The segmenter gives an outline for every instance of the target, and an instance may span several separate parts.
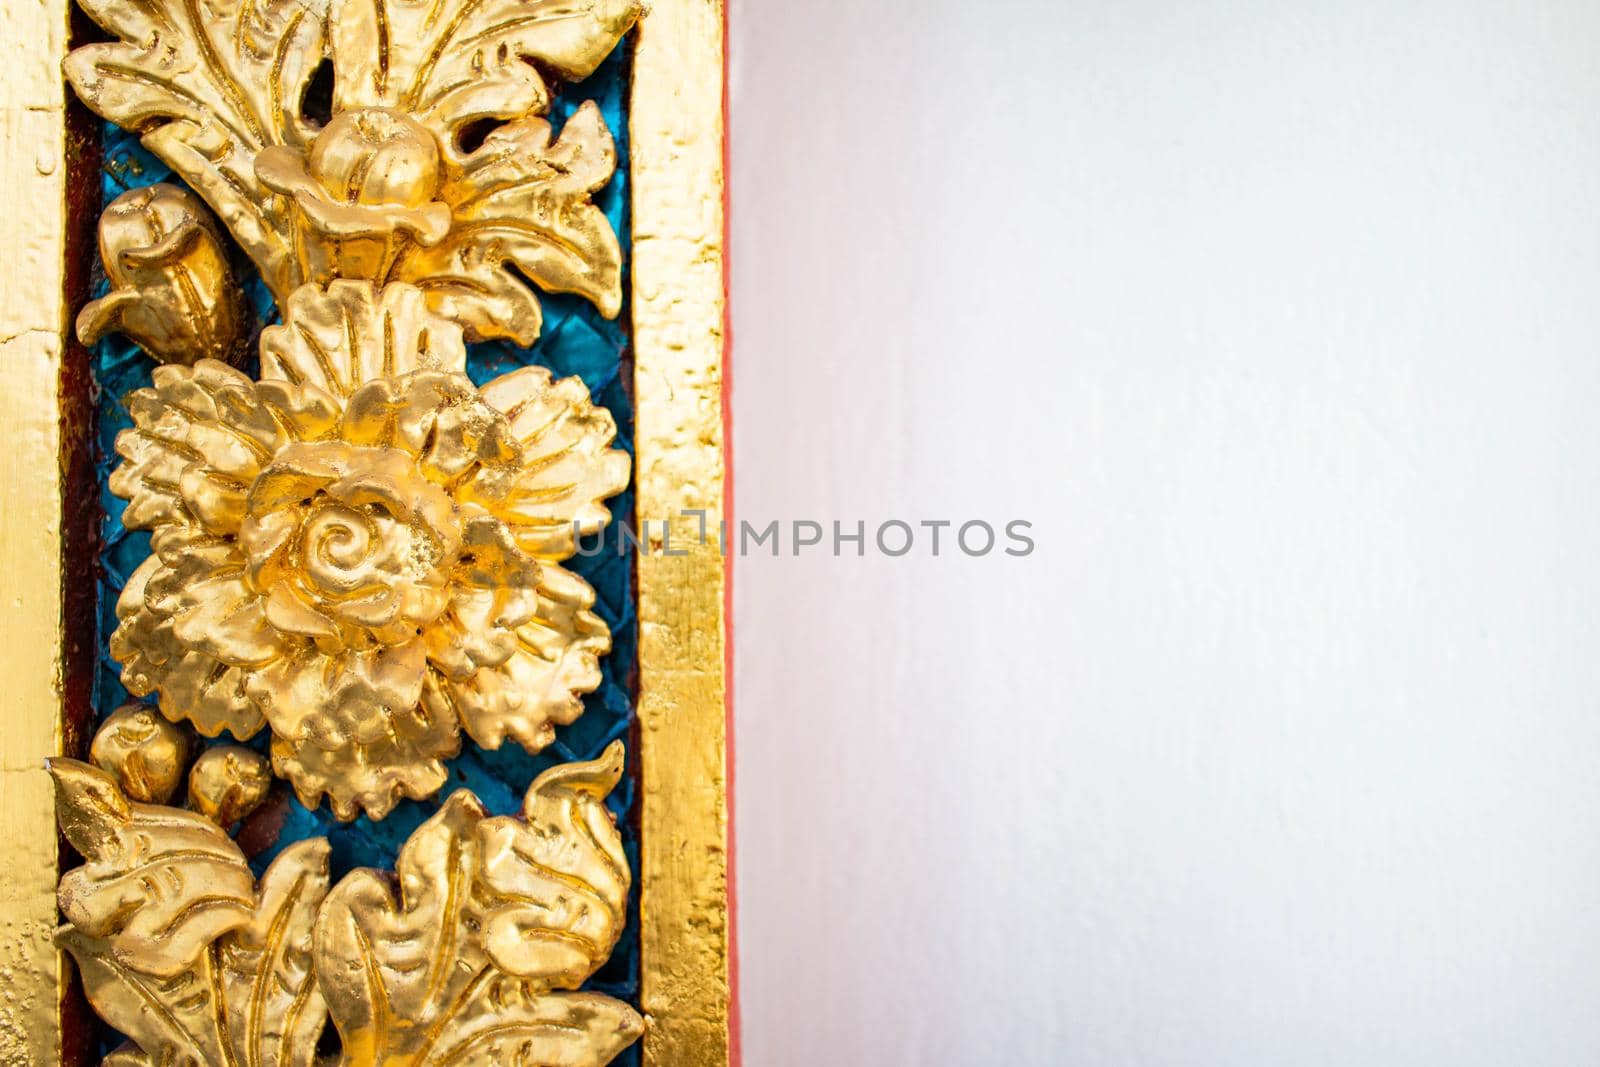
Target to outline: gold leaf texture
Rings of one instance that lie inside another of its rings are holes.
[[[479,118],[513,118],[548,107],[549,94],[535,64],[573,81],[589,76],[641,13],[638,0],[463,0],[444,4],[415,0],[347,0],[340,7],[332,37],[336,74],[335,107],[347,111],[367,107],[387,107],[413,114],[449,136],[461,125]]]
[[[241,356],[242,293],[237,286],[216,223],[190,193],[172,185],[160,183],[124,192],[109,204],[99,220],[99,250],[112,291],[85,306],[76,320],[79,340],[90,345],[112,330],[124,332],[159,362],[193,363],[204,357],[230,362]]]
[[[56,783],[58,820],[65,836],[87,861],[61,878],[58,895],[62,913],[78,933],[104,943],[109,958],[162,978],[181,974],[217,936],[248,921],[253,899],[253,878],[235,843],[209,820],[181,810],[130,801],[110,773],[73,760],[51,759],[50,769]]]
[[[276,292],[285,293],[295,284],[298,269],[283,208],[255,178],[255,156],[268,145],[307,145],[316,129],[301,116],[301,104],[308,82],[326,50],[326,4],[280,0],[78,0],[87,14],[119,41],[82,46],[70,53],[64,69],[75,90],[90,108],[124,128],[142,133],[144,145],[181,175],[209,203]]]
[[[64,876],[59,890],[62,912],[68,923],[56,937],[78,964],[87,997],[98,1014],[131,1038],[137,1048],[118,1051],[106,1063],[211,1067],[310,1067],[327,1013],[312,974],[312,926],[328,887],[328,846],[322,838],[289,846],[266,871],[257,890],[241,852],[215,824],[190,812],[129,801],[109,774],[71,760],[51,762],[58,789],[58,816],[64,831],[89,862]]]
[[[80,0],[87,13],[120,40],[78,48],[67,59],[68,78],[91,109],[133,131],[208,202],[257,266],[280,303],[302,284],[343,279],[416,283],[474,338],[506,337],[531,344],[540,327],[539,304],[529,287],[582,294],[610,317],[620,308],[621,253],[616,236],[589,196],[608,181],[617,163],[610,135],[592,102],[581,107],[555,142],[544,119],[551,97],[539,68],[573,80],[590,74],[640,16],[639,0],[206,0]],[[303,114],[308,85],[326,57],[334,70],[334,114],[324,126]],[[504,123],[470,152],[463,140],[476,123]],[[102,328],[111,321],[114,303],[91,319]]]
[[[488,818],[474,796],[460,790],[408,840],[397,861],[394,885],[374,870],[353,872],[330,893],[318,919],[315,945],[316,969],[349,1067],[604,1064],[642,1032],[642,1022],[628,1005],[598,995],[570,993],[607,958],[625,921],[629,874],[616,829],[602,802],[622,771],[622,749],[616,743],[596,762],[555,767],[535,781],[525,801],[526,822],[508,817]]]
[[[546,290],[579,294],[592,302],[607,317],[616,317],[621,305],[621,249],[608,220],[589,197],[608,182],[616,166],[615,146],[596,105],[585,102],[565,124],[559,137],[552,142],[549,122],[531,116],[494,130],[477,150],[466,157],[440,194],[451,206],[453,223],[446,239],[431,245],[414,244],[396,261],[393,277],[420,285],[438,310],[462,323],[473,337],[506,337],[528,345],[538,336],[543,318],[538,301],[522,279],[530,279]]]
[[[507,738],[535,751],[582,711],[581,695],[599,684],[598,659],[611,645],[587,584],[558,564],[575,551],[577,535],[600,529],[610,516],[602,501],[628,483],[629,457],[611,446],[617,427],[578,379],[554,381],[545,370],[518,370],[477,389],[461,370],[465,357],[460,327],[434,314],[417,286],[340,281],[297,289],[285,305],[285,322],[263,332],[261,382],[214,362],[158,368],[153,386],[128,398],[135,425],[117,439],[124,462],[111,476],[111,490],[129,499],[125,525],[152,529],[155,555],[135,572],[123,593],[111,647],[132,693],[157,693],[165,715],[190,719],[208,737],[226,730],[242,740],[271,724],[273,765],[310,807],[326,795],[339,817],[384,816],[402,796],[423,798],[439,788],[462,731],[495,748]]]

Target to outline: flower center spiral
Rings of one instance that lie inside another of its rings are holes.
[[[460,551],[461,529],[449,496],[421,474],[412,456],[395,449],[360,448],[337,441],[292,445],[260,477],[250,496],[250,513],[241,531],[251,584],[275,602],[269,617],[274,624],[322,641],[361,645],[373,640],[390,644],[411,640],[448,606],[449,571]]]
[[[355,509],[336,504],[320,508],[307,519],[302,529],[303,557],[308,577],[335,597],[355,591],[373,578],[374,542],[378,535],[372,520]]]

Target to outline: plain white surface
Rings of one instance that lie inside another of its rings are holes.
[[[738,806],[745,1053],[748,1067],[1073,1064],[1589,1067],[1600,1060],[1600,8],[1588,3],[1065,0],[732,0],[732,187],[737,511],[746,519],[1031,518],[1040,546],[1031,558],[745,558],[736,567]]]

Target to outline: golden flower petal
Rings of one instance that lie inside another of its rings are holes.
[[[190,720],[203,735],[213,738],[226,729],[241,740],[251,738],[265,722],[244,691],[244,672],[207,655],[187,649],[173,634],[171,618],[149,608],[148,588],[168,573],[158,557],[150,557],[134,572],[117,603],[119,625],[108,642],[111,655],[122,664],[122,682],[136,697],[159,693],[159,708],[172,721]]]
[[[189,721],[203,736],[215,738],[225,731],[241,741],[254,737],[265,724],[265,719],[244,691],[248,674],[244,669],[230,666],[202,653],[185,650],[165,666],[160,677],[158,704],[163,714],[174,721]]]
[[[253,673],[246,687],[279,737],[310,741],[325,748],[371,742],[391,732],[394,721],[414,707],[420,699],[426,662],[423,642],[419,639],[402,646],[381,646],[373,650],[325,653],[309,645]]]
[[[423,744],[416,741],[384,742],[356,749],[346,746],[328,750],[307,742],[296,742],[274,736],[271,747],[273,770],[279,776],[288,779],[301,804],[314,811],[325,795],[336,818],[348,822],[363,813],[375,821],[384,819],[403,798],[423,800],[438,791],[449,776],[441,760],[459,752],[459,738],[452,732],[447,744],[442,735]]]
[[[136,391],[127,400],[135,426],[120,433],[115,447],[125,461],[112,472],[108,484],[112,492],[130,501],[121,519],[128,528],[156,528],[172,524],[200,523],[215,533],[232,533],[238,528],[244,491],[267,458],[296,435],[325,435],[334,424],[333,399],[319,390],[283,385],[264,390],[238,371],[209,359],[188,367],[172,365],[156,368],[153,387]]]
[[[486,515],[469,519],[463,534],[463,550],[455,570],[450,610],[425,632],[430,661],[445,675],[462,681],[479,669],[501,665],[518,649],[515,630],[534,618],[538,605],[538,565],[520,550],[503,523]]]
[[[357,508],[377,504],[402,522],[422,524],[441,542],[437,549],[447,555],[453,555],[458,545],[459,529],[455,502],[445,490],[422,477],[413,458],[395,449],[351,448],[340,464],[341,477],[327,487],[328,496]],[[320,444],[300,446],[306,448],[327,448]]]
[[[210,531],[223,533],[236,532],[244,516],[247,484],[208,468],[192,464],[182,472],[179,479],[181,497],[189,513]]]
[[[284,651],[284,639],[267,621],[262,598],[250,588],[240,572],[235,570],[192,583],[178,598],[179,606],[172,616],[174,636],[188,649],[202,653],[233,666],[258,667],[277,659]]]
[[[431,313],[421,291],[410,285],[389,285],[378,291],[368,282],[340,280],[323,289],[309,284],[294,291],[283,308],[285,324],[264,329],[261,338],[261,378],[312,384],[343,399],[366,381],[383,376],[397,376],[423,369],[458,371],[465,367],[465,350],[460,326]]]
[[[297,150],[283,146],[271,146],[258,153],[254,171],[263,184],[274,191],[291,197],[317,236],[336,244],[339,240],[402,233],[424,245],[436,244],[447,234],[450,226],[449,207],[437,202],[412,207],[402,204],[370,203],[350,203],[334,198],[308,170],[305,157]]]
[[[282,631],[312,638],[336,639],[340,633],[334,622],[311,607],[303,600],[285,583],[276,583],[266,598],[266,616],[271,625]]]
[[[421,640],[405,646],[331,656],[312,651],[286,658],[253,675],[247,687],[271,720],[273,731],[272,755],[274,771],[290,781],[303,804],[314,809],[326,794],[337,817],[348,820],[364,809],[374,820],[383,818],[403,796],[418,799],[431,795],[445,781],[442,760],[459,752],[459,731],[455,718],[436,716],[419,704],[426,664]]]
[[[285,381],[261,381],[254,384],[257,398],[287,430],[294,440],[307,441],[324,439],[335,433],[342,412],[339,401],[323,389],[309,383],[295,384]]]
[[[422,699],[443,714],[454,714],[471,737],[484,748],[497,749],[508,737],[529,751],[538,751],[554,741],[554,726],[573,722],[583,711],[580,695],[594,690],[601,681],[597,658],[611,649],[610,633],[602,620],[590,610],[595,593],[582,579],[557,565],[541,565],[537,618],[515,630],[517,647],[512,656],[499,666],[483,668],[463,682],[430,675]]]
[[[301,526],[301,514],[295,509],[283,508],[247,517],[241,524],[238,546],[246,561],[246,574],[253,587],[259,590],[271,588],[280,582],[284,573],[292,569],[291,548]]]
[[[401,379],[380,378],[366,384],[350,396],[341,428],[341,437],[354,443],[403,449],[417,460],[417,466],[426,477],[442,485],[452,484],[477,466],[508,471],[515,470],[522,454],[504,418],[485,401],[467,376],[457,373],[420,372]]]
[[[530,366],[500,377],[482,387],[483,398],[506,416],[524,454],[523,465],[511,479],[501,479],[496,471],[485,471],[461,491],[464,498],[477,500],[509,524],[521,548],[538,559],[560,561],[575,553],[576,533],[589,534],[602,529],[611,516],[603,501],[626,488],[632,464],[627,453],[610,447],[618,431],[610,412],[594,404],[581,378],[553,379],[548,369]]]
[[[430,662],[449,678],[465,681],[482,668],[500,666],[517,651],[519,644],[515,631],[532,617],[537,608],[538,596],[536,590],[505,591],[488,589],[463,589],[457,591],[449,611],[424,633]]]

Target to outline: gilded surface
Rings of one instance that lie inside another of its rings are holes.
[[[205,199],[252,260],[281,303],[304,283],[324,284],[336,278],[412,282],[474,338],[509,337],[529,344],[540,328],[539,303],[526,284],[585,295],[613,316],[620,306],[620,253],[616,237],[588,194],[609,179],[616,162],[609,134],[591,107],[552,144],[545,114],[551,99],[536,64],[573,80],[585,76],[611,51],[639,14],[638,0],[317,0],[147,0],[79,0],[86,13],[118,40],[73,50],[65,69],[80,97],[97,113],[143,135],[144,143]],[[324,124],[306,106],[314,75],[325,59],[332,62],[332,118]],[[479,145],[471,145],[472,127],[488,119],[501,123]]]
[[[186,732],[147,706],[130,703],[108,715],[93,738],[90,749],[90,762],[120,781],[123,791],[130,799],[153,804],[167,804],[182,784],[190,753],[190,738]]]
[[[241,354],[242,299],[214,220],[190,193],[172,185],[158,184],[124,193],[107,206],[99,221],[99,247],[112,292],[87,304],[77,318],[77,333],[87,345],[114,331],[125,333],[158,361],[191,364],[202,358],[232,360]]]
[[[222,595],[204,607],[173,593],[131,604],[146,683],[176,718],[240,734],[290,720],[272,748],[284,774],[299,760],[302,795],[338,778],[347,814],[425,787],[438,732],[538,746],[580,692],[606,637],[586,620],[585,588],[557,565],[617,479],[617,461],[566,383],[508,377],[471,395],[455,393],[432,327],[391,338],[396,321],[447,320],[465,338],[531,339],[539,329],[538,289],[579,293],[610,315],[620,306],[620,251],[589,197],[616,165],[608,130],[588,107],[552,136],[543,71],[574,79],[590,72],[640,14],[635,0],[336,1],[86,0],[86,10],[115,40],[73,52],[67,74],[93,109],[134,130],[206,202],[129,204],[155,233],[114,221],[101,237],[114,300],[85,314],[84,335],[120,329],[168,365],[152,392],[184,448],[141,454],[178,480],[125,475],[153,492],[151,521],[176,535],[153,568],[200,574]],[[621,753],[544,775],[530,792],[525,820],[492,820],[463,795],[417,832],[392,880],[368,871],[329,888],[324,844],[291,846],[255,883],[222,828],[253,805],[264,772],[232,747],[212,748],[189,768],[189,811],[139,801],[126,752],[101,767],[57,762],[64,828],[90,861],[62,881],[62,946],[78,958],[93,1005],[137,1043],[110,1056],[112,1065],[309,1063],[325,1017],[343,1038],[345,1063],[605,1063],[643,1027],[628,1006],[572,991],[612,948],[629,875],[597,801],[615,780]],[[13,861],[3,873],[7,996],[0,1008],[0,1063],[54,1064],[61,1056],[54,844],[44,832],[52,795],[38,755],[61,751],[61,631],[37,623],[61,615],[61,505],[48,472],[64,450],[55,403],[64,325],[64,2],[6,7],[24,57],[1,78],[5,144],[0,173],[13,202],[44,206],[0,220],[9,265],[0,296],[8,448],[0,553],[12,578],[4,677],[21,713],[0,724],[0,794]],[[721,6],[714,0],[658,0],[644,24],[633,81],[640,506],[650,516],[703,505],[714,523],[721,506]],[[704,544],[685,559],[641,559],[642,945],[647,1063],[722,1064],[729,1058],[722,570]],[[290,324],[257,382],[232,372],[232,290],[211,242],[225,232],[257,264]],[[331,699],[305,664],[352,666],[354,691],[412,692],[420,619],[422,692],[414,706]],[[526,599],[526,568],[507,565],[498,600],[454,595],[482,587],[477,544],[489,559],[532,561],[541,633],[500,608]],[[451,474],[408,416],[443,427],[452,454],[505,477]],[[251,492],[276,462],[275,479],[316,485],[310,499]],[[329,370],[318,353],[340,324],[381,344],[350,342]],[[518,493],[508,452],[551,474]],[[353,566],[377,593],[367,605],[339,595]],[[434,549],[458,529],[464,548],[448,568]],[[317,103],[318,70],[332,66],[332,106]],[[351,512],[373,496],[384,513],[358,525]],[[359,754],[354,784],[343,781],[339,751]],[[469,875],[446,876],[464,852],[477,857]],[[353,450],[401,453],[369,467]],[[468,899],[433,900],[438,886],[464,888]],[[194,656],[210,658],[210,674],[181,673]],[[245,524],[278,528],[244,546]],[[405,549],[370,533],[388,522]],[[273,665],[285,679],[246,685]]]
[[[582,294],[611,316],[621,306],[618,238],[588,196],[610,178],[617,158],[597,108],[585,104],[552,141],[548,91],[532,60],[574,78],[591,72],[638,16],[635,0],[441,0],[337,0],[330,4],[82,0],[86,12],[120,40],[74,50],[66,75],[91,109],[133,130],[212,206],[277,297],[283,323],[262,333],[259,382],[217,362],[229,277],[199,258],[216,247],[209,219],[178,190],[142,190],[112,204],[101,231],[113,293],[84,311],[85,339],[119,326],[170,364],[128,402],[136,427],[121,437],[110,489],[129,500],[124,525],[152,530],[154,554],[127,582],[110,646],[134,695],[155,694],[168,717],[244,740],[271,726],[273,767],[311,808],[326,797],[338,818],[384,817],[401,798],[425,798],[440,788],[463,731],[483,746],[544,747],[599,681],[597,658],[611,647],[588,586],[558,564],[608,517],[602,501],[627,485],[627,456],[609,447],[616,428],[576,381],[554,382],[537,369],[515,372],[478,389],[465,376],[464,338],[536,337],[540,310],[528,284]],[[332,117],[321,123],[306,105],[314,72],[332,63]],[[132,255],[156,275],[123,278]],[[472,125],[495,122],[474,145]]]
[[[599,684],[597,658],[611,647],[587,584],[559,564],[575,550],[575,533],[595,531],[609,518],[602,501],[627,485],[629,458],[610,446],[617,427],[576,379],[555,382],[543,368],[523,368],[478,388],[466,377],[461,326],[432,312],[420,288],[342,280],[298,289],[283,308],[284,324],[263,331],[259,382],[215,361],[157,368],[153,387],[131,394],[128,405],[136,426],[119,437],[111,490],[129,500],[123,523],[153,530],[153,554],[131,577],[120,599],[111,648],[134,695],[158,694],[160,710],[212,737],[225,731],[244,741],[270,725],[273,767],[311,808],[326,795],[339,818],[384,817],[401,797],[426,798],[445,782],[444,760],[459,751],[462,732],[491,749],[507,739],[538,751],[582,711],[579,695]]]
[[[6,610],[0,613],[0,680],[8,701],[8,713],[0,716],[0,835],[7,854],[0,878],[0,1064],[54,1065],[61,1055],[60,1006],[63,969],[50,937],[56,921],[57,850],[51,784],[41,757],[62,751],[64,633],[63,628],[63,503],[59,477],[64,443],[60,394],[68,312],[63,281],[67,240],[66,186],[68,179],[65,102],[59,67],[67,36],[67,0],[2,0],[0,8],[13,47],[0,80],[0,190],[9,209],[0,213],[0,360],[0,424],[7,428],[7,445],[0,453],[4,506],[0,511],[0,572],[6,576]]]
[[[638,511],[652,522],[652,546],[639,560],[641,774],[642,1004],[649,1025],[644,1040],[645,1061],[660,1067],[717,1067],[730,1062],[731,956],[727,886],[728,863],[727,760],[725,747],[724,572],[716,534],[723,511],[723,21],[719,0],[674,0],[654,4],[639,31],[630,114],[634,188],[633,259]],[[672,519],[672,556],[662,551],[660,519]]]
[[[488,817],[472,793],[459,791],[403,845],[392,880],[380,872],[358,869],[330,888],[327,841],[319,838],[290,844],[256,881],[235,842],[206,814],[132,801],[115,775],[65,758],[52,761],[60,827],[87,862],[61,880],[59,944],[76,959],[92,1006],[131,1040],[107,1061],[117,1067],[311,1067],[324,1027],[331,1021],[342,1041],[337,1063],[349,1067],[487,1067],[504,1064],[604,1064],[639,1036],[643,1023],[631,1007],[608,997],[573,991],[608,957],[623,927],[630,876],[618,833],[602,802],[621,776],[623,753],[619,742],[595,762],[557,766],[539,777],[527,792],[522,818]]]

